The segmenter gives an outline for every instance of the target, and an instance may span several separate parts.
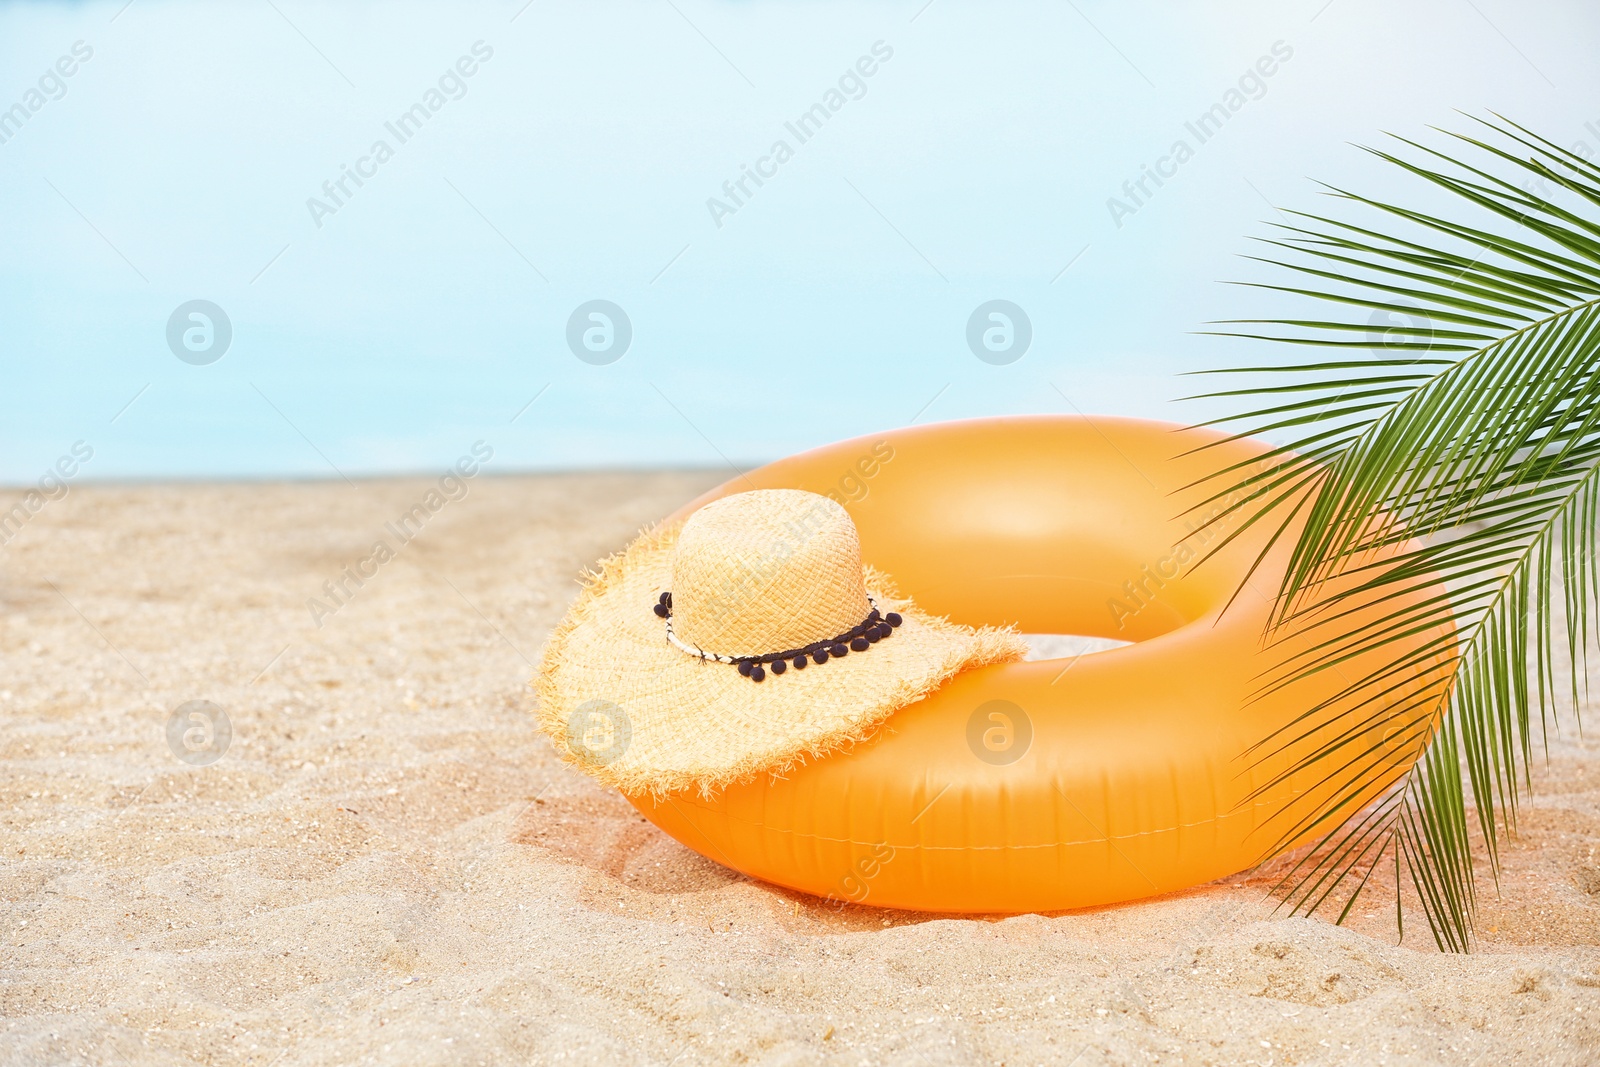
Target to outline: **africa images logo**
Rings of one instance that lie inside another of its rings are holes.
[[[609,300],[595,299],[582,304],[571,313],[566,328],[566,339],[570,350],[583,362],[598,366],[607,365],[621,359],[631,344],[633,332],[630,318],[620,306]]]
[[[468,92],[467,79],[478,73],[481,64],[486,63],[494,56],[494,49],[481,39],[471,46],[471,55],[462,55],[438,77],[435,85],[425,90],[420,99],[383,126],[395,143],[383,138],[374,141],[366,154],[357,158],[354,165],[341,164],[339,176],[323,182],[322,197],[312,196],[307,199],[306,205],[312,221],[321,230],[325,216],[336,215],[366,182],[377,176],[379,167],[395,157],[397,147],[410,141],[433,116],[441,111],[449,101],[462,99]]]
[[[166,339],[170,350],[181,360],[195,366],[209,365],[221,359],[231,345],[232,335],[231,320],[220,306],[209,300],[195,299],[180,305],[172,312],[166,326]]]
[[[566,734],[569,749],[583,762],[599,766],[604,766],[618,759],[627,749],[631,741],[631,719],[621,707],[611,702],[599,699],[592,699],[578,706],[568,717]]]
[[[969,718],[967,728],[967,740],[970,751],[982,761],[997,766],[1005,766],[1020,760],[1030,749],[1033,736],[1031,717],[1018,705],[1003,698],[986,702],[975,709]]]
[[[979,305],[970,315],[966,328],[966,337],[969,348],[978,359],[992,365],[1001,366],[1016,362],[1027,352],[1033,336],[1031,322],[1025,311],[1016,303],[998,298]]]
[[[188,701],[173,710],[168,719],[165,731],[170,751],[179,760],[192,766],[207,766],[222,758],[230,746],[233,734],[231,722],[225,710],[213,702],[201,699]]]
[[[78,40],[71,46],[70,55],[61,55],[54,64],[40,75],[34,87],[27,89],[16,103],[0,111],[0,145],[7,143],[20,132],[24,125],[50,102],[62,99],[68,92],[68,80],[94,56],[94,48],[82,40]]]
[[[1122,228],[1124,218],[1135,214],[1152,199],[1156,191],[1178,175],[1180,167],[1194,157],[1198,148],[1216,136],[1227,122],[1251,100],[1259,100],[1268,93],[1268,79],[1293,57],[1294,49],[1286,42],[1280,39],[1271,45],[1270,54],[1261,56],[1222,94],[1222,98],[1183,126],[1194,142],[1183,136],[1172,143],[1167,154],[1158,157],[1153,165],[1141,163],[1139,176],[1122,184],[1122,197],[1112,196],[1106,201],[1110,219],[1118,229]]]
[[[752,165],[740,164],[740,175],[724,182],[722,188],[723,197],[711,197],[705,202],[712,221],[718,229],[722,228],[725,217],[736,214],[767,181],[776,177],[781,166],[795,157],[797,147],[811,140],[834,115],[842,111],[848,100],[861,100],[868,92],[868,81],[894,56],[894,49],[881,38],[870,47],[870,55],[863,54],[839,76],[834,86],[827,88],[821,97],[794,120],[783,123],[789,138],[780,137],[773,142],[767,153],[757,158]]]

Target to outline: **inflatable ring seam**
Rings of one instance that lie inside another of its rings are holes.
[[[1264,807],[1278,808],[1282,803],[1271,800],[1261,800],[1209,818],[1125,834],[1102,835],[1098,837],[1060,840],[1028,844],[1004,844],[996,845],[974,844],[946,845],[911,843],[894,847],[909,849],[967,851],[1025,850],[1132,840],[1217,824],[1253,814],[1255,810]],[[700,813],[793,839],[834,844],[870,846],[879,842],[821,835],[788,827],[780,827],[695,804],[680,797],[672,799],[675,806],[688,805]]]
[[[1358,648],[1340,668],[1262,691],[1262,677],[1299,654],[1316,654],[1321,637],[1302,625],[1268,633],[1271,599],[1237,595],[1243,578],[1269,588],[1285,574],[1299,528],[1245,521],[1244,497],[1214,479],[1281,459],[1271,445],[1207,429],[1109,417],[1038,415],[914,426],[832,444],[743,474],[683,506],[669,521],[684,518],[709,501],[756,487],[824,492],[847,508],[859,532],[863,558],[895,579],[920,608],[967,626],[1012,621],[1020,632],[1116,638],[1132,644],[1094,654],[1063,680],[1061,662],[1021,661],[964,672],[893,717],[873,741],[711,794],[626,795],[641,813],[681,843],[748,876],[804,892],[911,910],[964,914],[1051,912],[1121,902],[1214,881],[1260,864],[1270,850],[1309,844],[1326,814],[1375,802],[1416,762],[1421,746],[1402,742],[1428,732],[1436,703],[1405,697],[1405,722],[1370,714],[1345,687],[1395,653],[1418,654],[1409,692],[1429,694],[1449,685],[1449,624],[1408,636],[1384,652]],[[1381,768],[1343,792],[1337,776],[1298,763],[1327,743],[1382,755]],[[1356,630],[1448,592],[1442,583],[1355,605],[1346,617]],[[954,796],[921,818],[947,780]]]

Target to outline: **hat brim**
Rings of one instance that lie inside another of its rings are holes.
[[[695,789],[705,795],[763,774],[779,774],[802,761],[818,758],[865,739],[897,710],[924,698],[961,670],[1023,658],[1028,646],[1011,629],[965,627],[925,613],[898,596],[887,578],[865,567],[866,584],[883,611],[899,611],[903,624],[868,650],[754,683],[728,664],[696,658],[671,645],[652,605],[669,586],[679,524],[647,531],[588,575],[579,597],[549,639],[535,680],[540,724],[564,759],[628,795],[656,795]]]

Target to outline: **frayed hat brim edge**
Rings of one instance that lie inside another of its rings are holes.
[[[780,777],[809,762],[841,753],[874,737],[895,712],[927,698],[957,674],[967,670],[1021,659],[1029,652],[1026,642],[1010,627],[967,628],[907,605],[898,609],[930,629],[960,637],[961,647],[950,652],[932,671],[918,679],[908,679],[849,726],[823,733],[782,753],[755,753],[713,774],[633,768],[622,771],[581,759],[565,742],[567,707],[556,679],[573,632],[595,621],[596,606],[615,582],[643,559],[672,548],[680,526],[660,524],[645,529],[627,548],[604,559],[581,575],[582,589],[571,608],[547,639],[543,659],[531,683],[537,697],[537,724],[552,741],[559,757],[583,773],[632,797],[650,797],[659,802],[671,794],[694,792],[709,800],[724,789],[766,776]],[[899,599],[892,579],[867,566],[866,583],[885,599]]]

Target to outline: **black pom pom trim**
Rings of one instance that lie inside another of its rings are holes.
[[[848,631],[833,638],[811,643],[803,647],[736,658],[732,656],[709,652],[686,644],[673,633],[671,591],[663,591],[652,609],[658,617],[665,619],[668,640],[682,650],[703,660],[734,664],[741,675],[755,682],[763,681],[768,671],[775,675],[783,675],[791,665],[797,670],[805,669],[809,662],[821,665],[829,660],[843,658],[852,651],[859,653],[866,651],[875,643],[889,636],[903,621],[900,615],[892,612],[884,614],[874,605],[866,619]]]

